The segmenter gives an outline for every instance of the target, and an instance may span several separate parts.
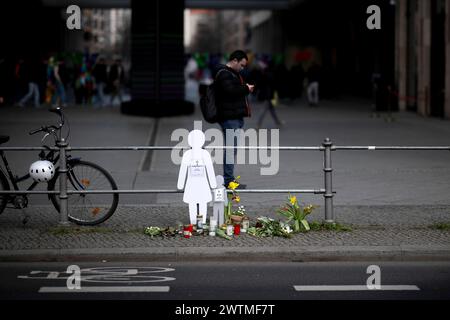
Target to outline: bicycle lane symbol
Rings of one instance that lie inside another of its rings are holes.
[[[176,271],[172,268],[158,267],[134,267],[130,268],[118,267],[99,267],[80,269],[77,271],[76,266],[70,266],[66,271],[32,271],[27,275],[19,275],[18,279],[35,280],[40,280],[65,281],[64,286],[51,286],[41,287],[38,292],[41,293],[68,293],[72,292],[85,293],[90,292],[94,293],[105,292],[170,292],[170,287],[166,285],[152,285],[176,280],[176,278],[158,274]]]

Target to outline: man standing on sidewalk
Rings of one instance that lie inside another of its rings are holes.
[[[213,75],[215,82],[215,98],[218,109],[219,125],[221,126],[224,136],[225,145],[236,147],[236,143],[235,139],[234,130],[243,128],[244,124],[243,117],[250,117],[251,113],[247,98],[247,95],[254,91],[254,86],[249,84],[245,83],[240,73],[246,66],[248,62],[248,58],[245,52],[238,50],[231,54],[226,65],[218,65],[215,69]],[[235,179],[234,174],[234,158],[238,152],[235,147],[233,153],[230,149],[226,149],[224,153],[224,178],[225,186],[228,187],[228,184]],[[240,187],[245,189],[245,185],[241,184]]]

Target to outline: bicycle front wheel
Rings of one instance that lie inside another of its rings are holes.
[[[102,223],[112,216],[118,206],[119,194],[70,194],[68,197],[68,204],[69,208],[68,219],[73,222],[80,225],[94,225]],[[117,190],[117,186],[111,175],[103,168],[93,163],[81,160],[76,162],[68,164],[68,190],[80,191],[97,190]],[[48,189],[58,191],[60,186],[59,177],[59,171],[48,184]],[[60,212],[60,200],[58,194],[51,194],[50,198],[57,211]]]

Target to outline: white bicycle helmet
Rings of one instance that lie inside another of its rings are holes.
[[[37,182],[46,182],[50,181],[53,177],[55,173],[55,169],[53,164],[49,161],[45,160],[40,160],[31,164],[29,172],[30,172],[30,176]]]

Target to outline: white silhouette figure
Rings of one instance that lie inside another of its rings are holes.
[[[188,136],[188,144],[192,149],[184,152],[179,173],[177,187],[180,190],[184,189],[183,201],[189,204],[190,224],[196,224],[197,214],[203,215],[203,224],[206,224],[207,210],[207,203],[212,201],[211,188],[216,188],[216,182],[213,164],[209,152],[201,148],[206,140],[203,132],[199,130],[192,130]]]
[[[223,176],[217,174],[216,178],[216,182],[217,186],[213,191],[213,215],[212,215],[216,220],[217,221],[219,226],[223,224],[224,222],[224,212],[225,206],[229,205],[228,204],[228,199],[226,189],[224,186],[224,180]]]

